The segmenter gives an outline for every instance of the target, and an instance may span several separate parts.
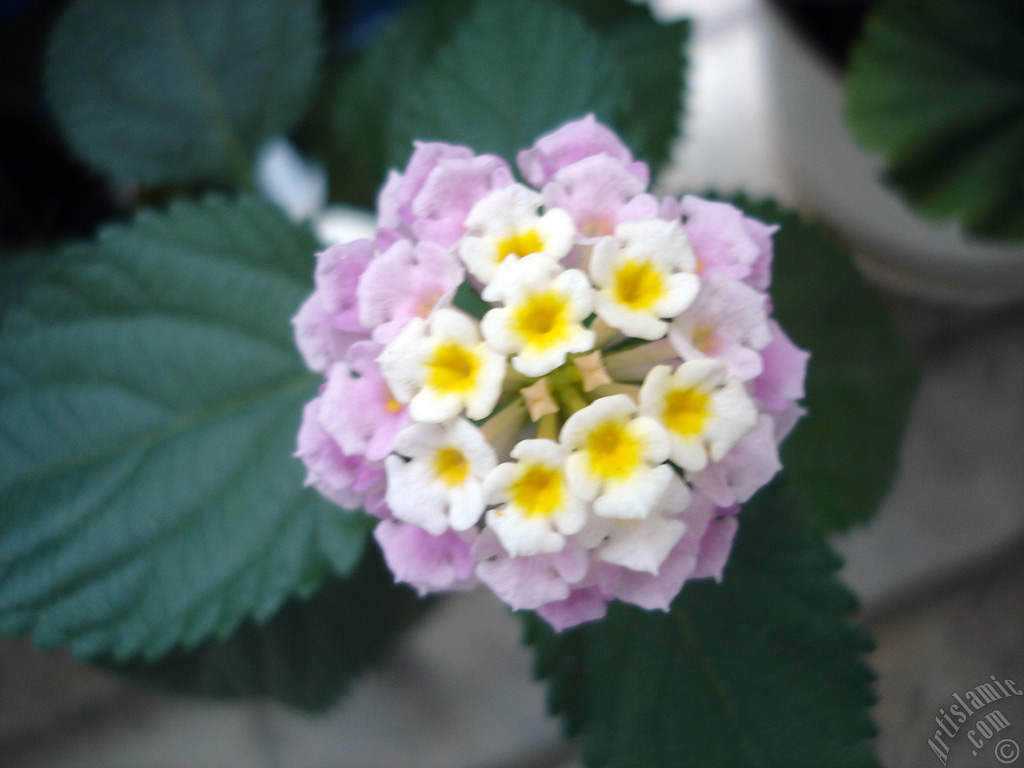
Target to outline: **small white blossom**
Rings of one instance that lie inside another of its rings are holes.
[[[596,313],[605,322],[629,336],[650,340],[661,338],[666,334],[668,325],[664,318],[670,318],[682,311],[692,302],[699,288],[699,280],[694,273],[696,261],[684,230],[677,222],[653,219],[644,221],[622,223],[616,227],[615,235],[603,238],[595,245],[588,268],[598,290],[595,300]]]
[[[478,428],[468,421],[460,418],[444,424],[413,424],[398,434],[395,443],[395,454],[386,458],[385,465],[387,480],[386,502],[397,519],[420,526],[437,537],[450,528],[461,532],[477,524],[485,508],[483,481],[497,464],[496,453]],[[409,457],[409,462],[399,457]]]
[[[637,405],[629,396],[620,394],[601,398],[570,416],[560,432],[560,442],[571,454],[567,460],[566,468],[570,489],[584,499],[592,502],[595,514],[605,517],[629,519],[646,517],[667,486],[673,474],[672,469],[663,463],[669,456],[669,440],[664,428],[653,419],[643,416],[635,416]]]
[[[667,365],[655,366],[646,377],[640,391],[640,409],[642,413],[657,420],[665,426],[671,442],[671,461],[684,470],[695,472],[704,469],[709,460],[718,461],[757,423],[757,410],[739,379],[727,376],[726,364],[714,359],[700,359],[683,363],[673,373]]]
[[[691,494],[688,487],[677,475],[673,474],[660,498],[654,504],[649,515],[643,519],[618,520],[606,518],[591,518],[581,536],[586,544],[597,546],[597,555],[600,560],[636,571],[657,574],[663,562],[688,529],[679,516],[691,504]]]
[[[484,316],[481,327],[485,340],[498,352],[513,356],[510,362],[515,370],[527,376],[542,376],[566,362],[567,354],[591,350],[594,343],[594,333],[583,326],[583,321],[592,313],[593,291],[585,274],[574,269],[564,271],[546,254],[533,254],[515,262],[502,269],[496,281],[502,281],[505,306],[490,310]]]
[[[397,402],[409,405],[409,414],[415,421],[439,423],[454,417],[464,410],[470,419],[483,419],[492,412],[500,395],[506,368],[505,359],[493,351],[481,338],[476,321],[464,313],[451,309],[438,309],[428,321],[414,317],[397,337],[387,345],[378,359],[381,370]]]
[[[484,487],[487,503],[501,505],[487,513],[487,525],[493,529],[510,556],[525,556],[562,551],[566,536],[579,532],[586,519],[586,503],[571,492],[565,478],[565,462],[568,454],[557,442],[542,439],[520,441],[510,452],[515,461],[499,465],[488,477]]]
[[[534,253],[544,253],[557,260],[567,255],[574,245],[575,229],[571,216],[564,209],[554,209],[541,215],[537,213],[543,200],[540,194],[522,185],[514,184],[493,191],[474,205],[463,224],[468,233],[459,244],[459,253],[470,273],[486,285],[494,279],[500,265],[510,257],[522,258]],[[485,290],[484,299],[490,301],[501,297]]]

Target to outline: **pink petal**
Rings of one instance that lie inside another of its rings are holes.
[[[738,522],[735,516],[717,518],[711,522],[701,541],[698,562],[690,578],[713,578],[717,581],[721,581],[724,569],[729,556],[734,538],[738,528]]]
[[[364,457],[345,455],[339,446],[322,427],[319,418],[321,399],[317,397],[304,406],[298,437],[296,456],[301,458],[307,469],[306,483],[317,489],[324,497],[346,509],[357,509],[362,506],[365,492],[383,479],[384,474],[381,468],[367,463]]]
[[[609,598],[595,586],[572,590],[566,599],[552,602],[538,607],[535,611],[544,619],[558,632],[583,623],[603,618],[607,612],[607,605]]]
[[[380,546],[386,562],[397,582],[408,583],[417,588],[421,593],[455,589],[468,589],[475,585],[472,573],[474,564],[470,541],[450,530],[439,536],[434,536],[416,525],[392,520],[382,520],[375,529],[374,536]]]
[[[519,152],[517,162],[524,179],[537,189],[541,189],[559,170],[591,156],[603,154],[630,166],[631,171],[646,189],[649,178],[646,165],[641,163],[633,164],[632,154],[613,131],[597,121],[594,115],[590,114],[579,120],[568,123],[537,140],[532,148]]]
[[[320,295],[323,308],[332,327],[340,331],[355,332],[365,332],[359,321],[357,294],[358,281],[374,257],[374,241],[364,239],[333,246],[318,254],[314,277],[317,291]]]
[[[685,228],[699,263],[701,270],[714,270],[738,280],[744,280],[751,274],[752,266],[763,255],[759,244],[749,235],[742,211],[728,203],[705,200],[688,194],[682,201],[681,209],[685,219]]]
[[[758,490],[769,482],[782,467],[778,455],[774,421],[771,417],[762,414],[754,428],[743,437],[720,462],[709,464],[706,469],[692,475],[690,479],[695,488],[705,494],[721,507],[748,501]]]
[[[557,171],[543,190],[546,207],[562,207],[571,214],[579,230],[587,237],[594,238],[611,234],[617,224],[623,221],[653,218],[658,213],[658,202],[653,196],[645,194],[646,186],[631,172],[626,164],[604,154],[584,158]]]
[[[769,321],[769,327],[772,337],[771,342],[761,351],[763,366],[762,374],[754,381],[754,395],[771,411],[782,411],[790,407],[793,402],[803,398],[805,393],[804,384],[809,357],[809,353],[798,348],[775,321]]]
[[[588,559],[585,551],[569,542],[563,551],[555,554],[524,557],[509,557],[500,546],[492,531],[486,529],[481,534],[481,546],[473,551],[478,560],[489,556],[493,559],[483,559],[477,564],[476,575],[502,600],[514,610],[535,609],[545,604],[567,599],[570,593],[570,586],[583,578],[587,571]],[[500,554],[490,555],[496,549]]]
[[[494,189],[512,184],[514,180],[512,173],[503,159],[493,155],[485,155],[468,159],[442,159],[437,163],[408,207],[408,212],[404,217],[413,233],[417,238],[434,242],[447,248],[453,246],[464,233],[463,222],[474,205]]]

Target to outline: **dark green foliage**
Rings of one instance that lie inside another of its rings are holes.
[[[991,238],[1024,239],[1024,5],[1018,0],[890,0],[881,4],[869,15],[862,38],[853,50],[847,87],[847,118],[854,136],[870,148],[882,152],[889,160],[888,178],[923,214],[940,219],[956,218],[972,234]]]
[[[590,111],[607,124],[624,97],[613,54],[579,16],[553,3],[510,3],[499,0],[480,1],[449,43],[441,47],[431,64],[420,73],[397,107],[397,121],[390,153],[391,165],[403,166],[411,151],[413,139],[441,140],[466,144],[479,153],[489,152],[513,160],[517,151],[532,144],[536,137]]]
[[[6,319],[0,338],[0,630],[5,634],[31,633],[41,647],[71,643],[78,656],[156,657],[175,646],[191,647],[211,636],[225,637],[247,616],[266,617],[297,591],[311,591],[330,569],[344,574],[358,562],[369,523],[363,515],[340,511],[303,486],[303,467],[292,456],[302,405],[315,394],[319,377],[306,371],[294,347],[289,319],[308,291],[315,243],[305,228],[292,225],[267,202],[212,199],[200,205],[174,205],[167,214],[141,213],[132,225],[104,229],[96,243],[70,248]]]
[[[365,669],[380,659],[395,638],[421,615],[428,603],[417,598],[409,588],[395,586],[391,574],[381,560],[377,547],[368,547],[359,568],[346,578],[330,577],[309,600],[295,596],[265,622],[246,619],[234,634],[223,640],[210,640],[191,651],[174,651],[153,664],[138,660],[110,667],[138,679],[182,693],[218,698],[269,697],[307,711],[321,710],[333,703]]]
[[[413,139],[441,139],[469,144],[476,152],[497,151],[513,162],[515,152],[565,121],[593,112],[621,132],[638,156],[656,168],[668,157],[671,141],[678,134],[687,24],[658,25],[648,10],[622,0],[506,2],[494,0],[430,0],[415,4],[385,26],[360,61],[343,63],[335,68],[303,139],[312,151],[326,160],[331,170],[333,197],[369,205],[390,167],[402,167],[411,152]]]
[[[118,180],[157,185],[179,182],[230,182],[247,187],[256,150],[269,137],[289,130],[308,108],[314,93],[320,56],[319,23],[316,0],[89,0],[77,0],[57,25],[50,46],[47,71],[48,95],[60,125],[77,156]]]

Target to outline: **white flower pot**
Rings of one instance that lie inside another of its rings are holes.
[[[861,149],[848,134],[843,118],[843,94],[840,74],[804,41],[777,9],[769,7],[766,56],[774,115],[783,163],[800,205],[815,212],[836,228],[849,243],[867,277],[885,287],[904,294],[964,306],[992,307],[1024,302],[1024,244],[996,244],[965,238],[956,223],[938,224],[926,220],[911,211],[898,194],[879,181],[885,161]]]

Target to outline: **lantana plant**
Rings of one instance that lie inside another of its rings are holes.
[[[0,210],[5,227],[0,329],[0,633],[190,694],[273,698],[311,711],[331,705],[421,617],[453,592],[485,584],[520,620],[551,706],[591,766],[873,767],[869,639],[851,618],[857,602],[838,580],[826,535],[869,520],[892,476],[915,371],[883,308],[828,233],[770,201],[659,189],[657,179],[679,130],[687,24],[658,24],[647,9],[625,0],[422,0],[374,29],[349,3],[308,0],[73,0],[61,14],[15,11],[9,39],[40,41],[33,55],[11,62],[21,85],[5,91],[28,130],[3,185],[20,203]],[[283,136],[317,171],[315,193],[286,212],[257,193],[257,182]],[[323,203],[376,209],[370,237],[326,245],[304,219]],[[47,164],[20,163],[33,141],[46,141]]]
[[[377,236],[329,247],[317,256],[314,291],[294,319],[297,343],[309,368],[326,375],[319,395],[305,407],[298,448],[311,484],[334,503],[380,517],[374,535],[395,577],[424,593],[469,588],[482,581],[512,608],[534,610],[558,630],[603,617],[612,598],[666,612],[687,579],[721,576],[737,525],[736,513],[779,469],[778,445],[800,417],[807,357],[772,318],[769,293],[774,228],[725,203],[693,197],[659,199],[648,192],[649,168],[592,115],[557,128],[517,155],[520,183],[504,159],[443,142],[419,142],[403,173],[392,172],[379,195]]]

